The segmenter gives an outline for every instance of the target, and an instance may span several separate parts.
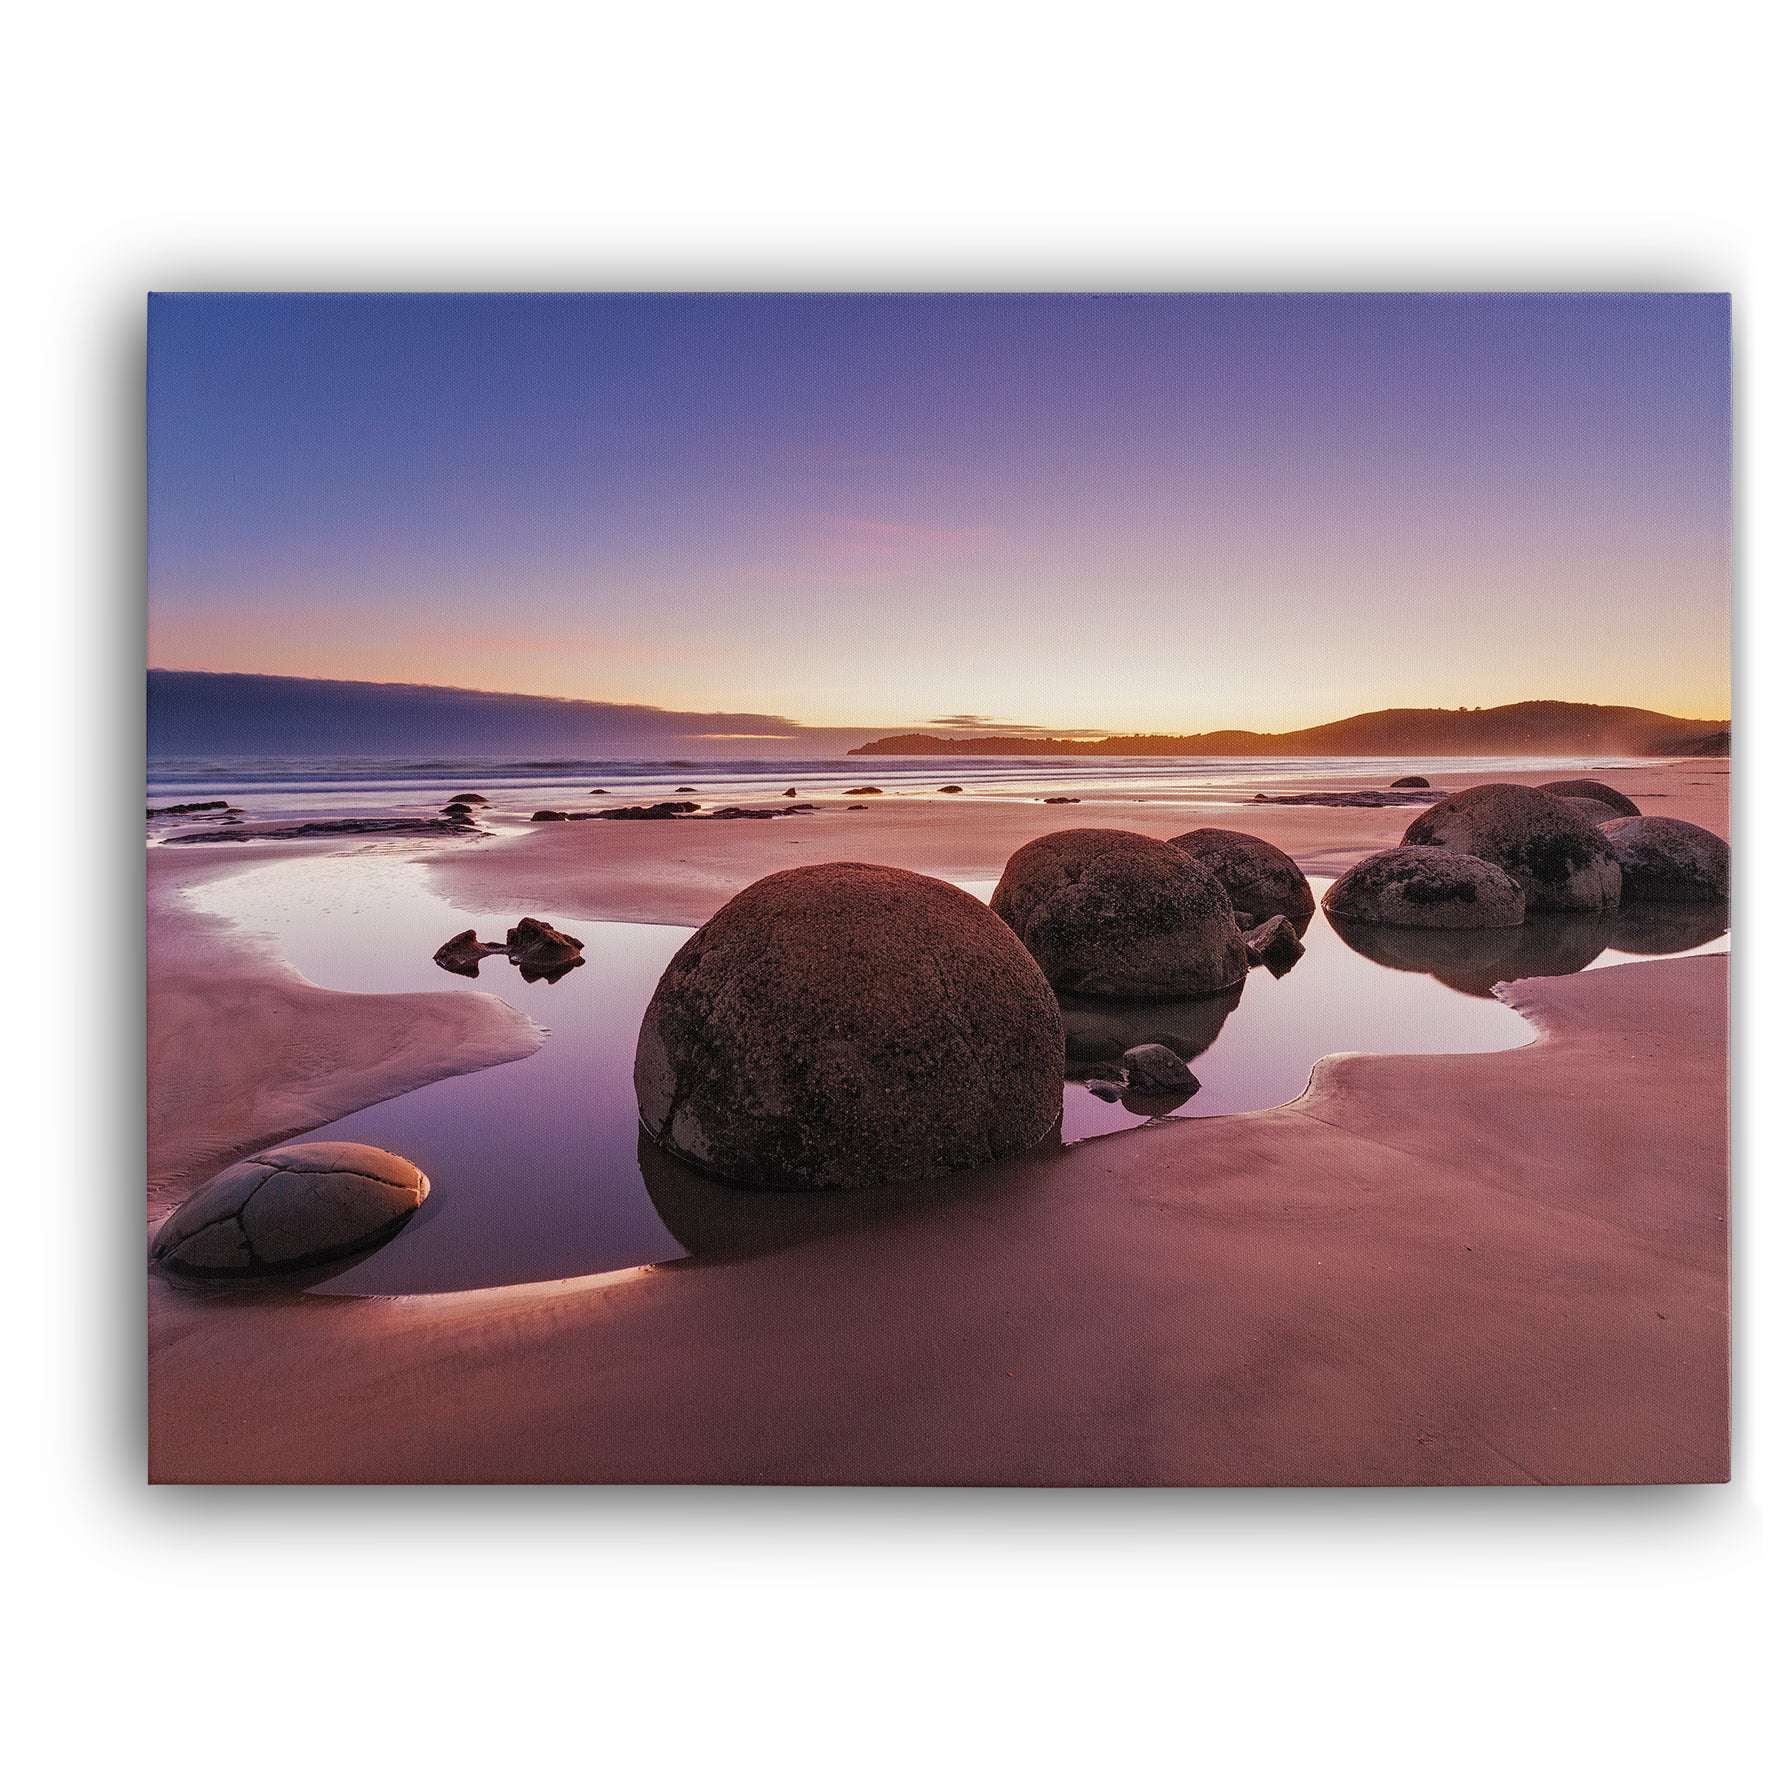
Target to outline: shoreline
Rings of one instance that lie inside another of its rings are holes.
[[[1006,1163],[934,1200],[767,1255],[428,1297],[199,1299],[150,1277],[151,1473],[156,1480],[556,1480],[1268,1485],[1722,1479],[1727,1455],[1725,956],[1636,963],[1502,990],[1539,1032],[1528,1047],[1480,1055],[1328,1057],[1301,1097],[1276,1109],[1149,1127]],[[178,905],[183,881],[295,855],[288,845],[219,857],[150,855],[150,1184],[162,1208],[227,1159],[361,1105],[535,1048],[536,1027],[490,994],[344,994],[311,986],[260,948]],[[835,855],[987,875],[1037,830],[1109,823],[1167,836],[1195,823],[1259,830],[1319,872],[1395,841],[1413,811],[1243,806],[1204,817],[1084,806],[872,798],[872,812],[767,822],[554,824],[424,863],[448,899],[474,913],[544,904],[583,916],[694,924],[754,876]],[[1727,770],[1708,760],[1688,785],[1651,766],[1674,796],[1611,774],[1635,800],[1725,831]]]

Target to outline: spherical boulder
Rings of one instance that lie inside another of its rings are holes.
[[[1640,813],[1638,806],[1629,798],[1611,786],[1598,780],[1580,778],[1557,780],[1538,786],[1543,792],[1559,797],[1583,799],[1604,804],[1613,809],[1618,816],[1632,816]]]
[[[1329,917],[1368,924],[1426,929],[1471,930],[1522,925],[1527,897],[1517,881],[1502,868],[1483,859],[1437,846],[1407,845],[1376,853],[1345,872],[1327,891],[1323,902]]]
[[[899,869],[853,862],[796,868],[766,877],[731,899],[675,954],[656,987],[638,1037],[634,1077],[642,1124],[665,1149],[734,1183],[768,1189],[835,1190],[915,1183],[987,1163],[1040,1142],[1061,1114],[1064,1040],[1056,998],[1033,959],[980,901],[947,883]]]
[[[151,1244],[151,1257],[171,1272],[192,1277],[241,1278],[307,1269],[366,1251],[392,1238],[429,1194],[429,1180],[411,1162],[386,1150],[351,1142],[311,1142],[272,1149],[229,1167],[188,1198],[158,1229]]]
[[[1405,831],[1405,846],[1438,846],[1486,860],[1509,873],[1525,891],[1528,911],[1595,913],[1613,910],[1620,898],[1621,874],[1614,852],[1601,830],[1574,813],[1552,794],[1518,785],[1486,784],[1454,793],[1426,809]]]
[[[1422,775],[1410,774],[1392,781],[1389,787],[1393,789],[1421,789],[1430,787],[1428,779]]]
[[[1237,831],[1205,827],[1178,836],[1167,842],[1213,876],[1222,886],[1236,912],[1249,915],[1256,924],[1279,914],[1288,919],[1300,936],[1312,919],[1315,907],[1313,894],[1302,871],[1284,851],[1263,839]]]
[[[1018,936],[1057,990],[1093,998],[1144,1000],[1180,998],[1219,994],[1243,981],[1249,963],[1228,895],[1215,877],[1171,845],[1122,830],[1072,829],[1046,835],[1023,846],[1008,860],[991,901],[992,908]]]
[[[1701,825],[1673,818],[1640,816],[1609,821],[1600,829],[1611,845],[1621,870],[1624,900],[1706,902],[1727,900],[1730,890],[1730,848],[1727,842]]]

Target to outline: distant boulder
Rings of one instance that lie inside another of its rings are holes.
[[[1711,902],[1729,899],[1731,850],[1727,842],[1701,825],[1673,818],[1637,816],[1610,821],[1601,829],[1621,869],[1625,901]]]
[[[1062,795],[1055,795],[1042,798],[1043,802],[1050,805],[1077,804],[1082,800],[1077,797]]]
[[[1394,789],[1424,789],[1430,787],[1428,779],[1423,776],[1415,775],[1407,775],[1392,781],[1389,788]]]
[[[737,1184],[789,1190],[852,1190],[930,1180],[1016,1153],[1042,1140],[1060,1117],[1063,1070],[1062,1026],[1054,996],[1032,958],[980,901],[951,885],[906,871],[855,862],[792,869],[764,878],[735,896],[689,939],[661,976],[638,1037],[634,1080],[643,1126],[667,1150]]]
[[[1023,846],[1008,860],[990,903],[1026,946],[1057,990],[1097,998],[1149,1000],[1218,994],[1241,982],[1248,966],[1247,952],[1227,895],[1215,878],[1175,848],[1130,831],[1078,828],[1045,835]]]
[[[533,823],[556,822],[565,821],[570,817],[562,811],[550,809],[541,809],[534,812],[530,818]]]
[[[1606,805],[1619,816],[1634,816],[1642,812],[1632,800],[1613,787],[1598,780],[1578,778],[1558,780],[1536,786],[1544,792],[1562,798],[1579,798]]]
[[[1610,912],[1620,900],[1621,874],[1615,855],[1600,831],[1546,792],[1510,784],[1488,784],[1456,792],[1428,808],[1407,828],[1403,844],[1437,846],[1480,858],[1506,871],[1524,889],[1528,910],[1573,913]]]
[[[463,803],[479,805],[484,805],[488,802],[488,798],[478,792],[457,792],[449,799],[453,803]]]
[[[151,1243],[151,1258],[170,1272],[195,1278],[238,1279],[310,1269],[364,1252],[392,1238],[429,1194],[429,1181],[414,1164],[386,1150],[349,1142],[310,1142],[273,1149],[228,1167],[187,1199],[158,1229]]]
[[[1236,912],[1250,915],[1257,925],[1278,914],[1288,919],[1299,935],[1311,922],[1315,908],[1314,895],[1303,873],[1288,854],[1266,840],[1234,830],[1204,827],[1180,835],[1167,842],[1213,876],[1222,886]]]
[[[1523,923],[1527,898],[1517,881],[1502,868],[1478,857],[1435,846],[1407,845],[1377,853],[1349,869],[1327,891],[1322,903],[1329,918],[1386,926],[1454,930],[1513,927]]]
[[[938,793],[943,794],[956,794],[963,793],[963,786],[955,784],[948,784],[939,787]]]
[[[850,789],[842,793],[854,795],[880,795],[885,793],[880,787],[866,785]]]

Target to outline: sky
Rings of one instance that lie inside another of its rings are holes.
[[[154,296],[148,325],[149,659],[154,666],[444,684],[705,710],[764,711],[816,726],[906,729],[1020,724],[1051,732],[1287,729],[1391,705],[1485,705],[1544,697],[1642,705],[1689,717],[1728,715],[1731,551],[1728,302],[1724,296],[388,296]]]

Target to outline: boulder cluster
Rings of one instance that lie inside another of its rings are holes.
[[[1623,903],[1663,901],[1726,901],[1730,884],[1728,843],[1696,823],[1641,815],[1633,801],[1610,785],[1592,779],[1565,779],[1533,787],[1503,783],[1483,784],[1445,796],[1411,822],[1399,846],[1364,859],[1338,879],[1324,896],[1328,917],[1356,925],[1463,931],[1520,927],[1528,915],[1609,916]]]

